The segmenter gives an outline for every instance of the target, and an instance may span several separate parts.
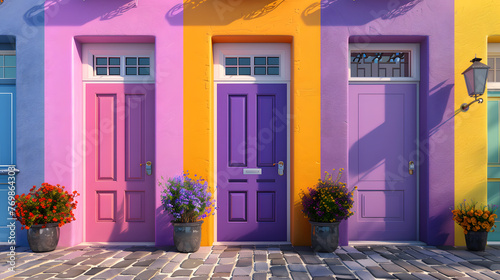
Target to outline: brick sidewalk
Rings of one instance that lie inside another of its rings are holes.
[[[374,246],[343,246],[334,253],[313,253],[309,247],[275,246],[224,246],[202,247],[198,252],[190,254],[178,253],[171,247],[81,245],[76,247],[60,248],[50,253],[34,253],[25,247],[18,247],[16,251],[16,272],[8,272],[8,247],[0,247],[0,279],[114,279],[118,280],[133,279],[239,279],[243,280],[278,279],[411,279],[500,279],[500,246],[489,246],[485,252],[469,252],[462,248],[447,247],[378,245]]]

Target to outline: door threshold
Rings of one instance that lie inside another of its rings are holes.
[[[78,245],[85,245],[92,246],[99,245],[118,246],[155,246],[155,242],[83,242]]]
[[[358,246],[379,245],[387,245],[406,246],[404,245],[411,246],[426,246],[428,245],[424,242],[420,241],[349,241],[349,246]]]
[[[285,242],[267,241],[230,241],[226,242],[213,242],[213,245],[228,245],[232,246],[241,245],[291,245],[291,242]]]

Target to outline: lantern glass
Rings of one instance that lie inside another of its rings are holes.
[[[475,90],[474,81],[475,83],[474,77],[474,73],[473,69],[467,69],[469,70],[463,73],[465,80],[467,88],[467,91],[470,96],[474,96],[474,88]]]
[[[474,69],[474,80],[475,80],[474,84],[474,88],[475,94],[482,95],[484,92],[488,74],[488,69],[482,68],[478,68],[480,69]]]

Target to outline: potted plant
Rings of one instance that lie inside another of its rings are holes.
[[[345,183],[340,182],[343,169],[340,169],[336,179],[326,171],[324,179],[320,179],[316,186],[300,193],[303,209],[302,211],[309,220],[311,224],[311,241],[313,250],[323,252],[334,252],[338,246],[339,234],[339,225],[342,220],[346,219],[354,214],[351,210],[354,202],[353,196],[354,190],[358,187],[354,187],[352,191],[349,191]]]
[[[28,194],[16,195],[13,217],[17,219],[22,225],[21,229],[28,230],[27,236],[29,245],[33,252],[46,252],[55,250],[57,246],[60,232],[59,227],[76,219],[75,218],[73,212],[77,205],[75,198],[79,195],[77,191],[70,193],[64,190],[65,187],[58,184],[55,186],[48,183],[44,183],[38,188],[34,185]]]
[[[480,205],[476,202],[472,201],[469,203],[465,200],[458,205],[456,209],[452,210],[453,216],[453,220],[462,227],[464,231],[467,249],[473,251],[484,251],[486,246],[487,240],[488,232],[494,232],[495,224],[495,220],[498,216],[494,213],[499,209],[496,205]]]
[[[202,220],[210,214],[215,203],[209,190],[208,183],[202,178],[195,175],[192,179],[187,171],[181,176],[177,176],[166,180],[162,177],[159,184],[162,188],[161,198],[164,209],[167,213],[172,214],[174,218],[172,221],[174,228],[174,243],[178,251],[183,252],[195,252],[199,249],[201,241],[201,228]]]

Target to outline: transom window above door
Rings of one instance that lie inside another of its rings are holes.
[[[240,82],[254,82],[261,81],[265,82],[270,81],[290,81],[290,44],[284,43],[218,43],[214,45],[214,81],[225,82],[223,81]]]
[[[154,82],[154,44],[85,44],[83,54],[83,79],[88,81],[123,82],[145,82],[149,83]]]
[[[419,81],[419,45],[415,44],[375,44],[350,44],[349,56],[350,60],[349,65],[349,81]]]
[[[265,75],[280,75],[280,56],[255,56],[237,57],[229,56],[225,58],[225,76],[240,75],[252,76]]]
[[[14,51],[8,51],[6,52],[0,52],[0,79],[15,79],[16,77],[16,56]]]

